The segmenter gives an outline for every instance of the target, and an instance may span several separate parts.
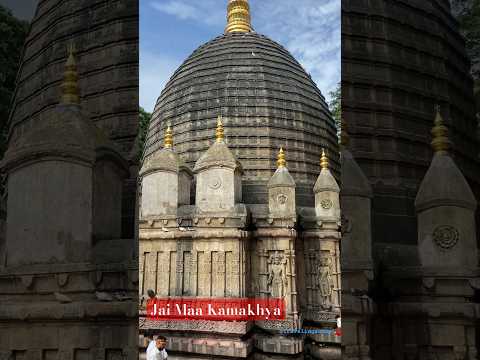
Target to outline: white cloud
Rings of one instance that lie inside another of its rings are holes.
[[[330,91],[334,90],[341,78],[341,0],[296,0],[295,2],[286,0],[268,1],[252,0],[254,21],[254,27],[257,22],[256,30],[261,33],[269,34],[272,38],[280,43],[289,50],[311,76],[328,101]]]
[[[226,16],[224,7],[220,6],[218,0],[203,0],[199,1],[195,0],[156,0],[151,2],[151,6],[155,9],[164,13],[175,16],[181,20],[191,20],[211,26],[221,25],[224,24]]]
[[[170,77],[173,73],[181,64],[181,60],[179,60],[163,56],[152,52],[142,51],[140,55],[140,95],[140,105],[147,111],[152,112],[154,108],[157,99],[159,95],[159,91],[164,88]]]
[[[267,35],[287,48],[311,76],[328,101],[330,91],[334,90],[341,78],[341,29],[341,0],[250,0],[254,27],[257,32]],[[217,27],[220,33],[225,25],[226,9],[227,0],[152,0],[151,5],[157,10],[176,17],[184,21],[191,21],[205,25]]]
[[[152,7],[158,10],[166,13],[170,15],[173,15],[183,20],[190,19],[195,19],[196,11],[195,7],[188,4],[177,1],[171,1],[166,3],[156,2],[152,3]]]

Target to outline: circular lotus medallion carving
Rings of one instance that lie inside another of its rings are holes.
[[[285,194],[282,194],[278,195],[277,199],[278,203],[282,205],[286,204],[286,203],[288,199],[288,198]]]
[[[438,246],[444,249],[449,249],[455,246],[459,239],[459,233],[457,229],[452,226],[445,225],[439,226],[433,231],[433,239]]]
[[[323,209],[328,209],[332,208],[333,204],[333,202],[329,199],[323,199],[320,204]]]
[[[209,186],[210,188],[215,190],[220,188],[222,184],[222,182],[220,178],[219,177],[215,177],[210,181]]]

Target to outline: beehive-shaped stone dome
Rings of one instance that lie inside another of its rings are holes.
[[[254,32],[232,32],[218,37],[197,49],[175,72],[158,99],[147,138],[145,157],[161,149],[163,134],[168,124],[172,126],[175,135],[176,151],[191,168],[213,141],[212,134],[219,114],[224,118],[226,142],[243,167],[243,202],[248,203],[267,203],[267,183],[276,169],[275,160],[279,148],[284,147],[287,151],[290,171],[297,185],[297,203],[301,205],[313,205],[313,187],[319,172],[318,163],[323,146],[331,154],[333,171],[338,173],[337,140],[334,122],[323,96],[311,78],[288,51],[270,39]]]

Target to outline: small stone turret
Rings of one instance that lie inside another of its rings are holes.
[[[281,148],[278,154],[277,165],[277,169],[276,171],[268,183],[269,212],[271,216],[278,217],[295,217],[296,212],[295,189],[295,182],[293,178],[290,174],[286,166],[285,154],[283,148]]]
[[[372,188],[367,178],[348,149],[348,145],[349,139],[346,127],[346,123],[342,120],[341,145],[341,164],[342,168],[341,183],[342,234],[342,266],[344,270],[350,268],[358,270],[364,270],[371,271],[373,267],[372,260],[372,239],[371,216],[371,210]],[[368,289],[367,283],[357,284],[360,288]]]
[[[315,212],[317,217],[321,217],[325,219],[334,219],[338,221],[340,220],[340,206],[339,197],[340,189],[335,179],[329,169],[329,162],[324,149],[322,150],[321,163],[321,171],[314,186],[315,200]]]
[[[225,142],[224,129],[221,117],[219,116],[216,131],[216,141],[198,161],[195,166],[194,171],[196,178],[196,206],[200,212],[210,212],[233,211],[236,204],[242,201],[241,179],[242,169],[240,164],[230,150]]]
[[[476,268],[478,263],[477,254],[475,220],[475,213],[477,202],[469,185],[449,153],[451,145],[448,135],[448,130],[443,121],[439,109],[437,109],[434,128],[432,130],[434,155],[430,166],[422,182],[415,201],[418,220],[418,239],[419,254],[421,265],[427,268],[440,268],[444,271]]]
[[[92,239],[119,238],[121,233],[121,216],[122,182],[128,172],[127,163],[102,132],[90,120],[82,109],[80,102],[76,61],[71,47],[69,53],[61,89],[61,101],[57,106],[43,113],[41,121],[37,121],[31,128],[25,129],[23,136],[11,139],[3,163],[4,168],[8,175],[6,266],[15,266],[48,263],[73,263],[90,261],[93,245]]]
[[[372,189],[368,180],[347,147],[349,139],[345,123],[342,119],[341,142],[341,164],[342,168],[341,183],[341,207],[342,211],[341,228],[342,235],[341,250],[342,288],[346,290],[342,291],[342,327],[343,331],[342,340],[343,353],[347,354],[349,358],[370,359],[370,353],[368,331],[371,325],[371,319],[373,312],[372,302],[368,295],[370,288],[370,282],[374,279],[372,253],[371,201],[372,197]]]
[[[164,148],[146,158],[140,171],[141,183],[141,210],[140,217],[144,220],[152,217],[168,215],[173,216],[177,216],[178,206],[190,204],[190,191],[192,176],[192,172],[183,162],[173,149],[173,133],[169,125],[165,133]]]

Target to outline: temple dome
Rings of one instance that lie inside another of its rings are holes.
[[[253,32],[239,33],[227,33],[199,47],[175,72],[158,99],[153,115],[146,142],[145,157],[161,149],[163,136],[167,124],[171,124],[175,137],[175,150],[190,167],[207,151],[214,139],[212,135],[219,115],[224,119],[226,141],[231,151],[244,167],[243,191],[245,203],[267,203],[267,183],[276,169],[275,160],[279,147],[287,149],[289,169],[297,185],[297,205],[313,205],[313,187],[319,173],[318,162],[323,147],[332,155],[332,170],[336,176],[339,170],[337,137],[334,121],[323,96],[311,78],[287,50],[268,38]]]

